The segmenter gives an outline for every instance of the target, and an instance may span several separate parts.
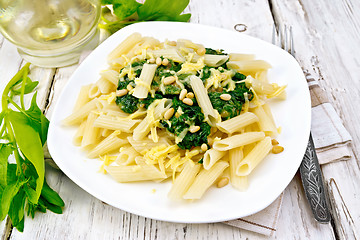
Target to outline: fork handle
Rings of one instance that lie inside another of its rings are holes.
[[[315,219],[321,223],[328,223],[331,218],[326,196],[325,194],[325,190],[322,178],[322,174],[316,153],[311,133],[310,135],[308,143],[304,157],[300,166],[300,170],[301,178],[305,193],[309,203]]]

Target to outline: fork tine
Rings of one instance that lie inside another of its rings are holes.
[[[284,45],[283,49],[288,52],[289,52],[288,36],[288,30],[287,25],[284,25],[284,40],[283,47]]]
[[[293,35],[292,26],[283,25],[279,25],[278,28],[277,28],[275,24],[273,26],[272,43],[283,49],[295,57],[294,42]]]
[[[275,24],[273,25],[272,42],[273,44],[281,48],[282,48],[282,41],[281,30],[281,26],[280,26],[277,28]]]
[[[275,22],[273,25],[272,38],[272,44],[277,45],[276,36],[277,34]]]
[[[290,25],[290,54],[295,57],[294,45],[294,41],[293,36],[292,28]]]

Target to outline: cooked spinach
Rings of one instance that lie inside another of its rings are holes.
[[[222,120],[226,120],[234,117],[240,114],[242,107],[242,106],[245,102],[245,99],[244,94],[246,93],[248,94],[248,98],[250,101],[253,97],[252,92],[246,87],[245,83],[237,83],[235,88],[234,91],[232,91],[212,92],[208,93],[210,100],[214,108],[218,111],[222,118]],[[223,94],[229,94],[231,95],[231,99],[227,101],[221,99],[220,96]]]
[[[205,48],[206,51],[205,54],[220,55],[227,55],[226,52],[225,54],[223,49],[216,50],[211,48]]]
[[[211,126],[205,122],[204,122],[200,124],[200,130],[194,133],[188,132],[180,143],[178,143],[178,146],[183,149],[190,149],[195,146],[200,146],[204,143],[207,143],[207,138],[210,133]]]
[[[200,146],[204,143],[207,143],[207,137],[210,133],[210,126],[204,120],[204,115],[201,111],[201,108],[196,104],[196,100],[194,98],[194,105],[190,106],[185,104],[177,98],[173,98],[172,102],[175,113],[180,107],[183,112],[180,116],[173,115],[169,120],[171,124],[171,126],[165,121],[161,121],[161,123],[169,132],[174,134],[177,136],[192,125],[200,126],[200,130],[195,133],[188,132],[183,139],[182,142],[178,143],[178,146],[183,149],[190,149],[195,146]]]
[[[139,99],[129,94],[127,94],[121,97],[116,97],[115,103],[116,101],[116,103],[120,108],[123,111],[130,114],[135,112],[139,107]]]

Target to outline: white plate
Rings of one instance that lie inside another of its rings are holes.
[[[307,85],[301,69],[293,57],[281,49],[264,41],[236,32],[197,24],[165,22],[148,22],[131,25],[117,32],[105,41],[87,57],[74,73],[62,93],[57,103],[51,119],[48,138],[48,147],[55,162],[67,176],[82,188],[97,198],[117,208],[136,214],[154,219],[173,222],[193,223],[218,222],[251,215],[265,208],[277,198],[290,182],[299,167],[305,150],[309,135],[311,114],[310,97]],[[256,169],[249,178],[249,187],[247,191],[240,192],[232,188],[230,184],[220,189],[213,187],[199,201],[174,203],[167,199],[167,194],[171,186],[171,182],[163,183],[153,183],[149,182],[120,184],[114,181],[110,176],[99,173],[100,161],[95,159],[87,159],[82,151],[71,143],[76,129],[72,127],[63,127],[60,121],[70,114],[81,86],[86,84],[93,83],[99,79],[99,72],[107,68],[106,57],[108,53],[133,32],[138,32],[145,36],[152,36],[162,41],[166,39],[175,40],[182,38],[216,49],[223,49],[229,53],[251,53],[256,54],[257,59],[267,60],[273,67],[269,72],[269,81],[288,85],[287,90],[288,99],[284,101],[273,101],[271,105],[276,123],[282,128],[282,132],[277,139],[285,149],[283,153],[275,155],[269,155]]]

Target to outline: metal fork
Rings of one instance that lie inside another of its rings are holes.
[[[310,132],[310,135],[305,154],[299,169],[304,190],[312,211],[315,219],[321,223],[328,223],[331,218],[324,186],[322,178],[322,174],[316,153],[312,137]],[[273,30],[272,43],[280,47],[289,53],[295,58],[294,42],[292,28],[285,25],[277,29],[274,24]]]

